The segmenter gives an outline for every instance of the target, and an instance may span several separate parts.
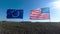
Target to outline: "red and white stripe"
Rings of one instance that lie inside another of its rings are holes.
[[[50,15],[48,14],[40,14],[38,17],[38,19],[43,20],[50,19]]]
[[[40,10],[31,10],[30,17],[30,18],[35,19],[36,19],[41,12]]]
[[[42,15],[41,10],[31,10],[30,15],[30,19],[37,20],[45,20],[50,19],[50,14],[43,14]]]

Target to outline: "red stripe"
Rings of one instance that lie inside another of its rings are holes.
[[[48,14],[41,14],[41,10],[31,10],[30,15],[30,19],[35,19],[33,20],[38,19],[39,20],[40,19],[41,20],[50,19],[50,15]]]
[[[33,12],[35,11],[31,12],[30,14],[34,14],[39,13],[40,14],[42,12]]]
[[[48,14],[41,14],[39,17],[39,19],[49,19],[50,17],[50,15]]]

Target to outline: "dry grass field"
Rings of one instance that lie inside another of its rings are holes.
[[[36,23],[30,22],[0,22],[0,34],[60,34],[60,23],[58,22],[34,22]]]

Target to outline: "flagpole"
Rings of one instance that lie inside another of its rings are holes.
[[[51,18],[50,15],[51,17],[50,11],[50,7],[49,9],[49,21],[51,24]]]

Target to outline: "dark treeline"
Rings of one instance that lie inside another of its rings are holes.
[[[1,22],[0,23],[0,34],[60,34],[60,22],[32,22],[28,21],[16,22],[11,22],[3,21]]]

